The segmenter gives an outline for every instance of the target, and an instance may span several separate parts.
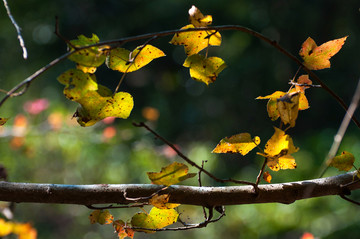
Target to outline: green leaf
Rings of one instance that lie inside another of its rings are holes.
[[[136,48],[132,53],[126,49],[122,48],[116,48],[111,50],[109,56],[107,60],[107,64],[110,69],[119,71],[124,73],[127,72],[132,72],[137,70],[143,67],[149,63],[154,59],[165,56],[164,52],[157,48],[151,45],[144,46],[140,46]]]
[[[177,220],[179,215],[177,211],[173,209],[159,209],[155,207],[153,207],[150,212],[149,214],[143,213],[138,213],[133,216],[131,220],[131,225],[134,227],[139,227],[151,229],[157,229],[162,228],[175,223]],[[154,231],[144,230],[138,230],[136,231],[141,231],[149,233],[154,233]]]
[[[197,54],[187,57],[183,65],[185,67],[189,67],[190,69],[190,74],[191,76],[194,80],[202,82],[208,85],[211,83],[215,82],[216,79],[221,71],[226,68],[226,64],[225,63],[221,58],[217,57],[213,57],[205,58],[204,56]]]
[[[337,156],[333,158],[329,166],[331,166],[336,168],[341,171],[348,171],[352,169],[355,159],[354,155],[349,152],[345,151],[343,151],[342,154]]]
[[[184,45],[185,51],[185,53],[189,56],[195,54],[196,54],[202,50],[210,45],[215,46],[220,46],[221,44],[221,35],[220,33],[213,30],[208,30],[206,31],[192,31],[180,33],[176,33],[170,42],[171,44],[176,45]],[[194,25],[190,24],[181,28],[182,29],[188,29],[195,28]]]
[[[81,50],[74,53],[67,58],[75,62],[79,65],[80,69],[87,73],[94,73],[97,67],[101,66],[105,62],[106,56],[104,49],[108,48],[109,47],[105,46],[100,47],[93,47]],[[71,44],[77,48],[79,48],[98,43],[100,39],[94,33],[91,38],[88,38],[83,35],[78,36],[78,39],[69,41]],[[75,50],[70,44],[69,46],[70,52]]]
[[[222,139],[212,152],[215,153],[239,153],[244,156],[258,145],[260,144],[260,139],[257,135],[252,139],[250,134],[248,133],[239,133],[241,134],[233,135],[233,136]]]
[[[159,173],[155,172],[147,172],[147,174],[152,183],[153,184],[169,186],[175,184],[176,184],[189,178],[196,176],[196,174],[194,173],[188,174],[188,168],[189,167],[184,164],[176,162],[173,163],[165,167],[163,167]]]
[[[128,118],[132,110],[134,104],[132,96],[128,93],[124,92],[119,92],[114,95],[107,87],[97,84],[95,76],[88,74],[76,69],[72,69],[65,72],[58,77],[59,82],[65,85],[64,94],[67,98],[80,104],[74,116],[76,116],[79,124],[85,127],[93,125],[97,122],[107,117]]]

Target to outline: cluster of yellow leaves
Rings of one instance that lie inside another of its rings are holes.
[[[36,239],[37,237],[37,231],[32,227],[30,223],[18,223],[6,221],[5,220],[0,218],[0,237],[4,237],[12,233],[17,235],[19,239]]]
[[[220,57],[209,57],[198,54],[200,51],[209,46],[221,46],[221,37],[220,33],[213,30],[200,30],[198,31],[188,31],[177,33],[175,35],[170,42],[171,44],[178,45],[183,45],[187,56],[188,56],[183,65],[190,68],[190,75],[194,80],[202,82],[207,85],[214,82],[218,76],[218,75],[226,66],[225,62]],[[182,27],[181,30],[196,28],[205,28],[212,23],[212,16],[208,15],[204,16],[199,9],[194,6],[189,10],[189,20],[191,24]]]
[[[78,123],[82,126],[90,126],[103,119],[109,117],[116,117],[126,119],[130,114],[134,105],[132,96],[128,93],[124,92],[119,92],[114,95],[107,87],[98,84],[95,76],[77,69],[70,69],[59,76],[58,81],[65,85],[64,94],[67,98],[80,104],[74,116],[76,116]]]
[[[267,105],[267,111],[270,118],[274,121],[280,117],[282,122],[286,125],[288,124],[294,128],[296,120],[298,116],[298,110],[305,110],[309,108],[309,104],[307,99],[305,95],[305,90],[309,87],[305,85],[311,85],[312,81],[309,79],[308,75],[301,75],[297,80],[295,88],[290,89],[289,92],[277,91],[270,95],[257,97],[256,99],[269,99]]]
[[[98,37],[94,33],[90,39],[80,34],[76,40],[71,40],[69,44],[69,50],[74,52],[68,58],[76,63],[77,69],[72,69],[65,72],[58,77],[58,81],[65,85],[64,93],[67,98],[80,104],[80,106],[74,115],[81,126],[90,126],[103,119],[109,117],[114,117],[126,119],[131,113],[133,106],[133,98],[129,93],[123,92],[114,93],[109,89],[97,83],[96,78],[94,74],[97,68],[105,62],[110,69],[126,73],[138,70],[148,64],[154,59],[161,57],[166,55],[161,50],[151,45],[141,45],[131,52],[123,48],[118,48],[112,49],[108,46],[96,46],[99,41]],[[83,49],[81,48],[96,44],[94,46]]]

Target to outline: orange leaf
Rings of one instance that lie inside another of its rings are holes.
[[[258,145],[260,144],[260,139],[257,135],[252,139],[251,140],[251,135],[248,133],[239,133],[241,134],[233,135],[233,136],[222,139],[212,152],[213,153],[239,153],[244,156],[245,155]]]
[[[124,239],[122,238],[128,237],[133,238],[134,236],[134,230],[127,228],[125,222],[121,220],[117,220],[113,222],[113,226],[115,230],[118,235],[119,239]]]
[[[272,177],[268,171],[266,171],[265,173],[264,171],[263,177],[266,182],[271,183]]]
[[[319,70],[327,68],[330,68],[330,63],[329,59],[337,53],[341,49],[347,38],[347,36],[342,38],[329,41],[319,46],[317,46],[314,40],[310,37],[302,44],[302,48],[300,50],[299,55],[303,58],[304,62],[303,64],[310,70]]]
[[[303,91],[306,91],[304,90],[309,88],[309,86],[300,86],[303,85],[312,85],[312,81],[310,80],[308,75],[302,75],[297,79],[297,83],[301,85],[295,85],[296,91],[305,92]]]

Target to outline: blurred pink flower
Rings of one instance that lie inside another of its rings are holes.
[[[23,105],[24,110],[30,114],[35,115],[36,115],[47,109],[49,106],[49,102],[48,100],[44,98],[41,98],[33,101],[29,101],[25,102],[24,107]]]

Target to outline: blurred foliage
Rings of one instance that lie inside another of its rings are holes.
[[[8,169],[9,181],[20,182],[79,184],[110,183],[149,183],[145,172],[156,171],[170,162],[181,161],[171,150],[142,129],[133,127],[131,122],[150,120],[150,125],[169,140],[177,144],[185,154],[198,163],[207,160],[206,167],[217,176],[254,181],[262,162],[260,157],[252,153],[240,159],[232,155],[215,155],[210,153],[221,138],[245,131],[265,139],[273,134],[272,122],[267,116],[265,103],[254,99],[278,90],[288,90],[287,82],[296,73],[297,65],[269,46],[243,33],[237,32],[222,32],[223,42],[221,47],[211,48],[209,53],[221,56],[228,66],[215,83],[208,87],[191,79],[187,69],[182,66],[185,56],[182,48],[167,44],[171,37],[159,39],[152,43],[168,55],[153,62],[147,67],[127,76],[121,89],[134,95],[135,107],[128,120],[105,121],[93,127],[81,128],[71,119],[77,105],[67,101],[62,94],[63,87],[55,80],[57,76],[74,65],[69,61],[61,63],[37,79],[24,96],[10,99],[1,109],[1,117],[10,117],[9,122],[1,130],[1,163]],[[349,103],[359,76],[357,44],[360,38],[358,1],[349,0],[345,3],[337,1],[268,1],[232,0],[224,2],[213,0],[185,1],[145,0],[69,1],[9,0],[13,15],[21,28],[30,58],[23,61],[15,30],[7,16],[4,8],[0,6],[0,81],[2,89],[9,89],[66,51],[66,44],[54,35],[55,16],[59,17],[60,32],[68,39],[74,39],[81,34],[88,36],[95,32],[101,41],[178,28],[187,24],[187,12],[193,3],[205,14],[214,15],[213,25],[238,24],[252,28],[277,41],[296,56],[302,43],[309,35],[318,43],[350,35],[341,52],[332,61],[332,69],[317,72],[320,78]],[[234,238],[299,238],[306,230],[321,238],[356,238],[360,232],[359,209],[337,197],[303,200],[290,205],[273,204],[233,206],[227,208],[227,216],[221,221],[206,228],[190,231],[157,233],[152,235],[138,234],[134,238]],[[273,176],[273,183],[314,178],[318,176],[318,169],[329,149],[345,111],[322,89],[310,89],[307,93],[311,108],[299,114],[296,127],[289,131],[300,151],[294,155],[298,164],[297,170],[276,172]],[[31,221],[38,232],[39,238],[116,238],[111,227],[90,225],[88,218],[90,210],[81,206],[17,204],[14,217],[19,221]],[[360,141],[355,126],[351,125],[339,151],[351,151],[358,159],[360,152]],[[98,80],[113,90],[116,86],[122,74],[108,70],[104,66],[98,69]],[[179,210],[182,220],[203,221],[202,209],[182,205]],[[39,98],[47,100],[48,106],[36,113],[24,105]],[[139,209],[113,211],[114,216],[126,220]],[[132,49],[144,42],[127,43],[126,48]],[[204,177],[204,185],[220,185]],[[330,169],[325,176],[338,174],[336,169]],[[196,179],[188,179],[185,184],[196,185]],[[353,199],[360,199],[359,193],[354,193]]]

